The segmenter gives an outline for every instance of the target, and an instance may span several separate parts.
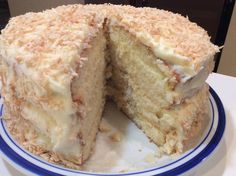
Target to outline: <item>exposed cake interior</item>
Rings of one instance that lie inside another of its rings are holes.
[[[193,122],[194,118],[198,122],[198,114],[202,112],[206,113],[208,109],[207,98],[208,89],[204,87],[203,83],[199,84],[201,89],[194,90],[195,94],[191,98],[183,99],[181,93],[179,93],[173,88],[177,80],[170,81],[172,73],[167,66],[158,64],[158,60],[161,61],[161,58],[157,58],[149,48],[144,45],[132,35],[123,29],[118,27],[110,27],[110,45],[109,45],[111,54],[112,76],[110,80],[110,94],[118,105],[147,135],[150,139],[160,146],[164,146],[163,149],[166,153],[174,153],[183,151],[183,141],[188,139],[187,134],[184,134],[187,129],[182,125],[187,122],[190,129],[194,126]],[[176,104],[175,100],[180,98],[181,97],[182,103]],[[187,85],[188,89],[192,89],[190,85]]]
[[[70,128],[77,128],[77,130],[74,137],[79,138],[81,145],[81,151],[76,153],[83,153],[82,160],[87,159],[92,151],[95,139],[103,109],[105,100],[105,88],[104,90],[105,83],[105,79],[104,75],[105,71],[105,53],[106,41],[102,30],[100,32],[90,44],[92,47],[85,51],[82,56],[87,60],[84,62],[82,68],[78,67],[77,70],[79,76],[74,79],[72,83],[72,94],[73,100],[77,105],[77,114],[73,123],[75,125]],[[69,146],[68,150],[71,150]]]

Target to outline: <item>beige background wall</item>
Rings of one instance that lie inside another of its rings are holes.
[[[80,3],[84,3],[84,0],[40,0],[8,0],[11,16],[15,16],[26,13],[27,12],[31,11],[36,12],[51,8],[56,7],[60,5],[71,4]]]
[[[235,5],[231,20],[225,43],[221,58],[220,63],[218,69],[218,73],[224,74],[232,76],[236,76],[236,7]]]

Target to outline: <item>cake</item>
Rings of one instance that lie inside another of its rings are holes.
[[[206,31],[183,16],[166,11],[152,8],[137,8],[130,6],[108,5],[67,5],[37,13],[30,13],[12,18],[0,36],[0,75],[2,84],[1,93],[4,98],[4,118],[10,132],[19,143],[31,152],[53,162],[75,168],[88,159],[93,150],[106,97],[110,97],[125,114],[156,144],[167,154],[180,153],[188,147],[192,140],[200,135],[209,112],[208,98],[209,90],[205,81],[214,66],[213,58],[219,47],[212,44]]]

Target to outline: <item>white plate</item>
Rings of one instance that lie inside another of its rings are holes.
[[[219,98],[212,88],[210,92],[209,106],[211,107],[211,115],[210,122],[201,138],[196,146],[179,156],[166,156],[158,157],[158,148],[154,144],[150,142],[146,136],[111,103],[108,104],[105,109],[104,117],[113,129],[108,133],[99,133],[98,135],[94,154],[85,165],[82,171],[70,169],[50,163],[30,153],[20,146],[11,136],[6,128],[5,123],[3,119],[0,120],[0,148],[2,157],[13,166],[22,172],[29,175],[45,175],[56,176],[65,175],[69,176],[90,175],[171,175],[179,175],[188,172],[191,168],[191,170],[200,163],[208,156],[212,153],[219,143],[223,135],[225,127],[225,115],[223,106]],[[121,142],[116,142],[111,140],[110,135],[116,132],[121,133]],[[0,100],[0,117],[3,110],[2,100]]]

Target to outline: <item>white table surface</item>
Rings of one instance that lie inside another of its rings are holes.
[[[212,156],[209,157],[205,162],[197,171],[195,175],[198,176],[236,176],[236,139],[235,135],[236,131],[236,77],[232,77],[214,73],[212,73],[209,77],[207,81],[210,85],[216,92],[219,96],[223,103],[225,109],[226,115],[226,127],[224,136],[220,144]],[[0,176],[25,176],[11,166],[7,163],[0,157]]]

